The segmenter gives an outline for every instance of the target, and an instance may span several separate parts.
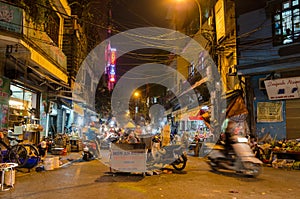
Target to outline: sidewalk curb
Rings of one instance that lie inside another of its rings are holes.
[[[58,167],[61,168],[62,168],[72,164],[73,163],[81,159],[81,157],[78,158],[63,164]]]

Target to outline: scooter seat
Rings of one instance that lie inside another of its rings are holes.
[[[225,147],[223,145],[219,145],[217,144],[213,146],[213,149],[218,150],[225,150]]]

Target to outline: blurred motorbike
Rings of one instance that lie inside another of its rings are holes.
[[[100,139],[99,137],[99,139],[101,143],[100,147],[103,149],[110,149],[111,143],[113,143],[119,140],[119,136],[116,132],[112,131],[107,132],[103,137],[102,135]]]
[[[261,169],[262,161],[255,157],[255,155],[251,149],[248,143],[248,139],[237,135],[232,138],[233,142],[231,145],[230,149],[222,146],[218,147],[215,146],[208,156],[209,164],[213,170],[217,170],[222,169],[234,171],[237,173],[242,174],[249,176],[256,177],[261,173]]]

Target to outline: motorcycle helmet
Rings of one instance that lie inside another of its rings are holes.
[[[84,152],[88,152],[89,150],[87,146],[86,145],[83,149]]]

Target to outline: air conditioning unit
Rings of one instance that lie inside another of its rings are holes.
[[[208,21],[208,25],[211,26],[213,26],[213,18],[214,17],[210,16],[207,21]]]
[[[237,72],[236,65],[233,65],[229,67],[228,72],[228,76],[236,76],[237,74]]]
[[[258,82],[258,86],[260,90],[266,90],[266,88],[264,82],[266,79],[267,78],[259,78]]]
[[[57,110],[58,106],[57,108],[57,103],[50,101],[49,106],[49,114],[53,116],[56,116],[57,114]]]

